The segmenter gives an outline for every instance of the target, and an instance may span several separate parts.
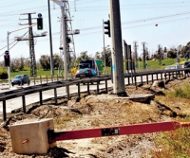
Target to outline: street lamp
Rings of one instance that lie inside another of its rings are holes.
[[[9,38],[11,34],[12,33],[22,30],[28,28],[28,26],[23,28],[22,28],[11,31],[7,31],[7,51],[9,54],[10,56],[10,51]],[[9,89],[11,87],[11,83],[10,74],[11,76],[10,71],[10,66],[11,65],[7,66],[8,79],[9,85]],[[29,25],[29,27],[30,27],[30,26]]]

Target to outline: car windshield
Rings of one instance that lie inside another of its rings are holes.
[[[23,76],[18,75],[20,76],[15,76],[16,79],[19,79]]]

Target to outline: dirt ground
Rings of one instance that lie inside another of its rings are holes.
[[[32,118],[53,118],[54,122],[55,130],[75,130],[93,128],[106,127],[131,124],[140,123],[161,122],[159,121],[177,120],[183,117],[190,116],[190,105],[189,107],[190,100],[184,99],[176,99],[174,101],[164,95],[166,91],[172,91],[173,88],[180,85],[184,82],[189,82],[187,78],[183,80],[177,80],[167,83],[164,88],[156,87],[158,86],[153,87],[150,85],[144,85],[139,87],[131,86],[126,87],[126,91],[129,96],[136,94],[155,94],[155,98],[149,103],[144,103],[133,101],[126,97],[120,97],[110,94],[105,94],[85,96],[85,94],[80,100],[73,98],[68,101],[65,99],[60,99],[58,105],[53,105],[53,102],[49,101],[41,106],[30,106],[26,115],[21,112],[14,113],[6,123],[2,123],[0,130],[0,157],[7,158],[49,158],[51,157],[56,158],[68,157],[73,158],[137,158],[141,157],[146,158],[153,157],[151,152],[158,150],[153,140],[157,133],[137,135],[118,136],[99,138],[94,138],[78,140],[62,141],[57,142],[57,147],[50,149],[48,153],[44,155],[39,155],[35,154],[31,155],[20,155],[12,152],[11,140],[8,125],[15,123],[17,121]]]

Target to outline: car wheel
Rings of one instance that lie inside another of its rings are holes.
[[[13,86],[14,86],[13,82],[12,85]]]

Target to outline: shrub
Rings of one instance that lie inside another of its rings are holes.
[[[8,75],[6,71],[5,70],[1,70],[0,73],[0,79],[8,79]]]

